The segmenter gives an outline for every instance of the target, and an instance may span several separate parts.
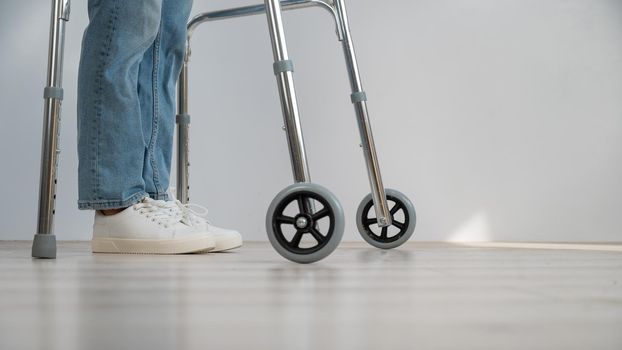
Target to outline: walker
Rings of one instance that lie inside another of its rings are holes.
[[[310,263],[323,259],[334,251],[342,239],[344,228],[344,213],[341,204],[329,190],[311,181],[304,143],[293,79],[294,65],[288,54],[282,20],[282,10],[290,10],[312,7],[320,7],[328,11],[335,20],[337,38],[342,42],[352,90],[350,97],[355,109],[371,191],[361,202],[356,213],[356,221],[359,232],[365,241],[377,248],[388,249],[400,246],[412,236],[416,223],[416,214],[412,202],[398,190],[385,189],[383,185],[367,108],[367,97],[362,85],[351,36],[344,0],[264,0],[264,4],[252,5],[217,11],[201,13],[189,21],[185,58],[178,83],[178,112],[176,119],[178,136],[177,159],[177,197],[183,203],[189,203],[189,145],[188,76],[192,34],[200,24],[207,22],[261,14],[266,13],[274,57],[273,69],[277,82],[291,161],[294,183],[278,193],[269,206],[265,222],[268,238],[275,250],[284,257],[298,263]],[[53,222],[59,150],[58,138],[61,102],[63,98],[62,73],[65,24],[69,20],[70,0],[52,0],[47,85],[44,90],[45,103],[37,232],[33,241],[32,256],[39,258],[56,258],[56,243],[53,231]]]

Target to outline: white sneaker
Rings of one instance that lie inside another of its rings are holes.
[[[243,242],[241,234],[234,230],[226,229],[215,226],[208,221],[206,217],[208,212],[207,208],[200,205],[191,203],[184,204],[177,200],[172,201],[179,209],[182,216],[195,227],[205,231],[213,235],[215,242],[215,248],[209,252],[216,252],[234,249],[242,246]]]
[[[215,247],[214,237],[198,226],[192,225],[187,218],[183,217],[176,205],[172,205],[160,200],[156,200],[146,197],[140,202],[114,215],[107,216],[96,211],[93,229],[92,251],[96,253],[123,253],[146,254],[179,254],[210,251]]]

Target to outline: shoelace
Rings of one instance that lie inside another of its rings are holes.
[[[208,210],[206,207],[193,203],[183,204],[178,200],[174,200],[174,203],[180,211],[182,216],[191,222],[198,221],[203,221],[210,225],[210,223],[207,219]]]
[[[201,205],[193,203],[184,204],[178,199],[176,199],[177,195],[177,189],[174,187],[169,188],[169,192],[173,198],[173,201],[177,206],[181,212],[182,217],[188,221],[186,222],[192,222],[196,220],[205,221],[209,225],[213,224],[207,220],[207,215],[208,211],[207,208]]]
[[[176,207],[162,200],[155,200],[148,198],[134,205],[134,208],[147,217],[152,219],[150,220],[166,227],[177,222],[185,220],[184,218],[176,209]]]

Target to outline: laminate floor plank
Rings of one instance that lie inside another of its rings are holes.
[[[251,242],[234,252],[212,254],[168,256],[92,254],[88,242],[59,242],[57,260],[30,259],[30,242],[0,242],[0,349],[80,349],[358,349],[495,349],[622,349],[622,252],[619,245],[542,245],[534,244],[468,245],[411,242],[395,250],[381,251],[362,243],[343,243],[334,254],[319,263],[300,265],[284,260],[265,242]]]

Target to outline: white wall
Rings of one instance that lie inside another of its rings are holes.
[[[397,1],[351,0],[348,7],[386,184],[410,195],[419,213],[416,240],[621,241],[622,180],[622,0],[407,0]],[[264,16],[204,25],[195,35],[191,79],[192,148],[191,199],[209,206],[214,222],[240,229],[248,240],[264,239],[264,212],[275,194],[292,181],[274,77],[271,72],[272,55]],[[45,81],[49,15],[48,1],[30,0],[0,3],[1,100],[4,114],[0,142],[2,162],[0,239],[30,239],[35,230],[38,187],[43,85]],[[345,240],[358,240],[353,219],[358,202],[368,191],[342,53],[329,17],[320,9],[289,12],[285,17],[291,55],[296,64],[296,81],[313,179],[333,190],[343,203],[348,221]],[[76,78],[81,34],[86,24],[85,1],[74,0],[66,53],[65,100],[56,222],[58,239],[89,239],[92,213],[76,210]],[[196,1],[194,12],[251,3],[231,0]]]

